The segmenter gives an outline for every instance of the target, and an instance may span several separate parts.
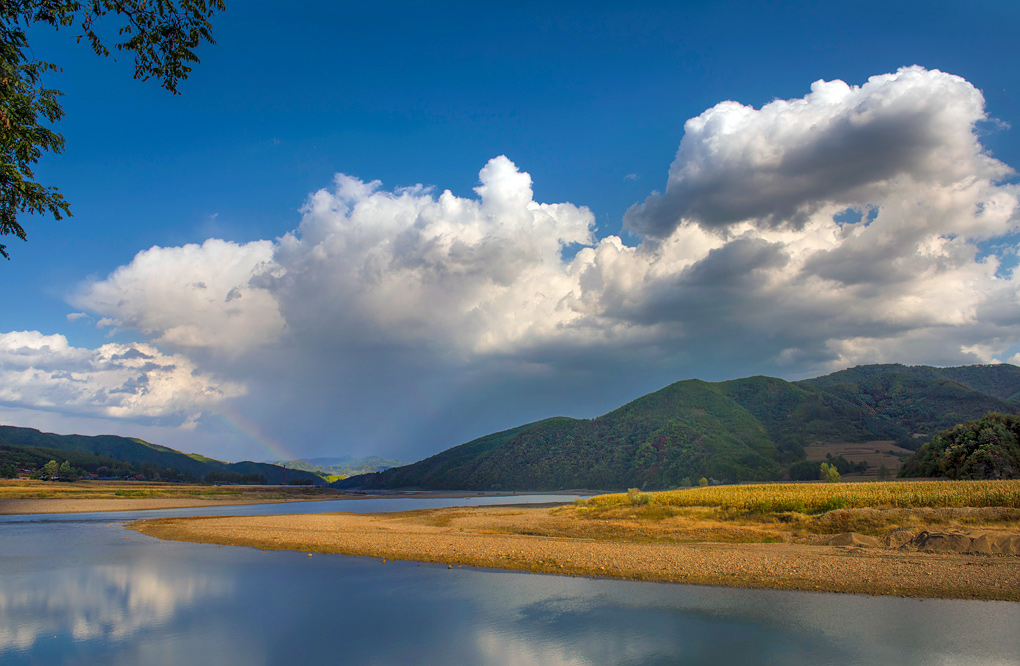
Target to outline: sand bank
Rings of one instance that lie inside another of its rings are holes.
[[[926,552],[915,545],[883,547],[852,537],[827,544],[783,543],[684,543],[673,541],[626,540],[628,535],[593,537],[589,528],[564,513],[564,509],[519,506],[446,509],[390,514],[330,514],[209,518],[180,518],[134,521],[128,527],[164,539],[350,555],[572,575],[587,575],[625,579],[728,586],[929,597],[1020,600],[1020,561],[1016,556]],[[997,535],[1008,544],[1011,535]]]

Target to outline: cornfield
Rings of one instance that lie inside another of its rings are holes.
[[[831,510],[868,507],[879,508],[999,507],[1020,508],[1020,480],[999,480],[953,481],[930,481],[794,484],[770,484],[723,486],[645,493],[648,502],[665,506],[690,507],[698,506],[717,507],[749,512],[772,513],[792,512],[819,513]],[[583,507],[604,508],[633,504],[626,493],[594,496],[584,502]]]

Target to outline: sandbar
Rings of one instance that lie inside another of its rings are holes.
[[[542,573],[677,583],[921,597],[1020,601],[1020,559],[1014,554],[991,555],[954,552],[926,552],[910,547],[876,547],[866,538],[829,538],[830,543],[743,543],[681,542],[651,538],[643,532],[600,532],[571,517],[570,508],[528,505],[439,509],[387,514],[355,514],[347,513],[209,518],[173,518],[140,520],[127,524],[132,529],[162,539],[378,558]],[[1015,550],[1020,536],[997,534],[997,542]]]

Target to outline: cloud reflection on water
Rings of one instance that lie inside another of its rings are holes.
[[[487,594],[472,592],[484,586],[465,571],[466,576],[453,594],[465,597],[487,621],[475,623],[471,630],[479,664],[524,666],[531,664],[672,664],[680,654],[685,664],[741,663],[753,655],[752,663],[814,664],[823,663],[861,664],[892,663],[907,665],[936,663],[946,666],[1008,666],[1020,649],[1020,636],[1013,630],[1020,620],[1020,607],[1004,602],[930,600],[717,588],[511,574],[503,574],[486,581]]]
[[[41,572],[6,580],[0,592],[0,654],[9,649],[28,650],[43,636],[69,635],[73,641],[102,640],[124,641],[142,629],[167,623],[179,610],[200,600],[230,596],[234,593],[234,578],[196,574],[180,570],[159,570],[142,565],[112,565]]]
[[[521,640],[518,636],[492,631],[480,631],[476,637],[476,644],[484,664],[507,664],[507,666],[587,666],[593,662],[561,645],[539,644]]]
[[[124,533],[120,524],[97,525],[67,520],[3,525],[0,558],[0,664],[34,664],[229,664],[350,663],[385,666],[392,664],[476,664],[487,666],[614,664],[619,666],[734,663],[812,666],[816,664],[926,666],[1007,666],[1020,651],[1020,604],[906,599],[669,585],[492,571],[338,556],[321,556],[169,542]]]

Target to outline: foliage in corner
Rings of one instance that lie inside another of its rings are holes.
[[[33,168],[45,151],[60,153],[66,144],[64,138],[47,126],[60,120],[65,115],[59,103],[61,91],[43,86],[43,75],[60,71],[58,65],[36,59],[31,51],[25,31],[30,24],[50,25],[56,29],[77,27],[77,41],[86,40],[97,55],[109,56],[112,49],[134,53],[135,79],[159,78],[162,87],[177,95],[177,84],[192,72],[191,63],[199,63],[195,50],[203,41],[212,44],[210,16],[226,8],[222,0],[1,0],[0,5],[0,236],[14,235],[25,241],[26,233],[17,218],[20,213],[51,214],[57,221],[71,215],[69,205],[56,188],[36,183]],[[97,31],[107,14],[120,18],[117,34],[120,41],[110,44]],[[10,259],[6,245],[0,243],[0,256]]]

